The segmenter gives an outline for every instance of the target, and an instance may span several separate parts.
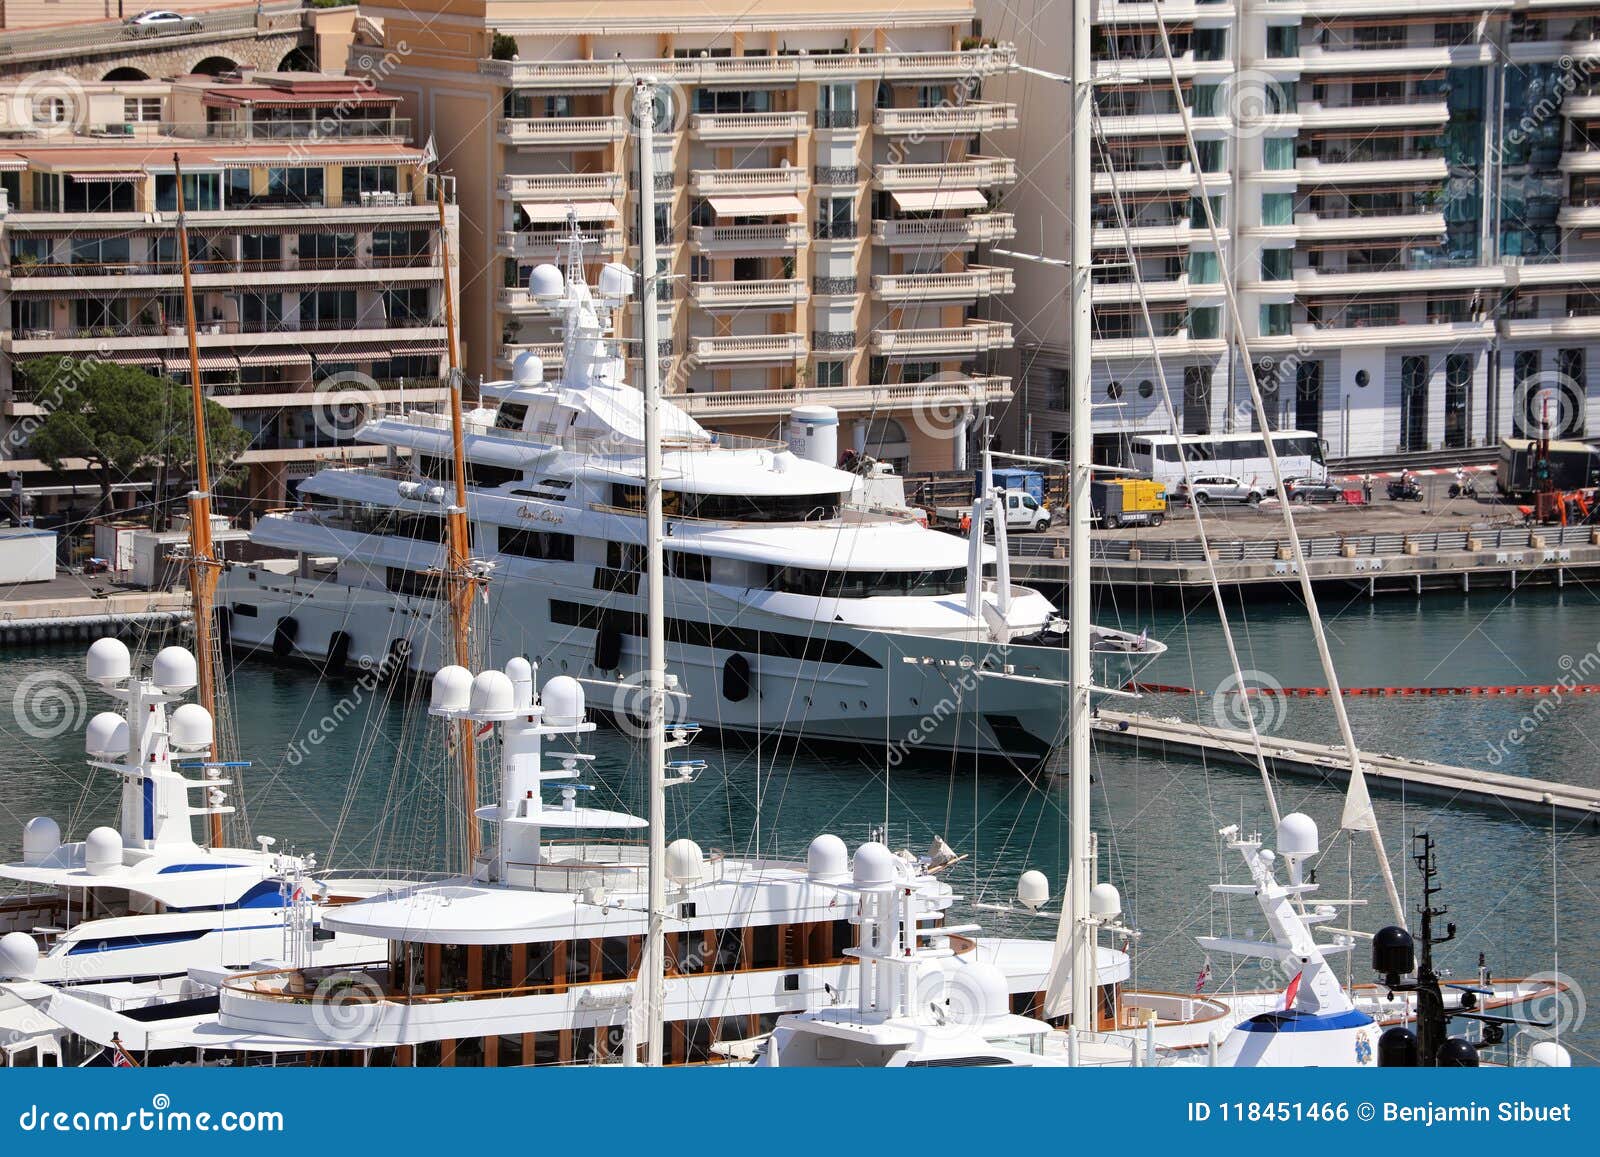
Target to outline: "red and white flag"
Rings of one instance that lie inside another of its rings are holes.
[[[1209,981],[1211,976],[1211,960],[1207,957],[1202,968],[1197,977],[1195,991],[1198,995],[1205,988]]]
[[[1285,991],[1285,1010],[1292,1010],[1295,1004],[1297,996],[1302,980],[1303,972],[1297,972]]]

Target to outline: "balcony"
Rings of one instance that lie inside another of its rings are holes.
[[[962,162],[934,164],[904,164],[875,166],[874,185],[880,189],[894,191],[941,191],[966,188],[977,188],[1014,183],[1018,176],[1013,158],[990,158],[974,157]]]
[[[807,356],[807,345],[805,334],[782,334],[704,337],[694,336],[689,338],[689,352],[696,362],[703,365],[778,363],[797,361]]]
[[[1295,171],[1312,183],[1320,184],[1426,182],[1444,182],[1449,176],[1448,164],[1443,157],[1430,158],[1424,157],[1374,161],[1329,161],[1311,157],[1297,158]]]
[[[1010,239],[1016,236],[1015,217],[1009,213],[985,213],[966,217],[877,220],[873,221],[873,238],[878,242],[894,248],[935,249],[954,250],[978,244]]]
[[[693,300],[700,308],[711,311],[768,308],[788,309],[804,301],[807,296],[807,287],[804,281],[792,279],[749,281],[712,281],[692,283],[690,289]]]
[[[1301,297],[1328,294],[1385,293],[1447,289],[1473,289],[1496,290],[1510,281],[1506,267],[1465,263],[1453,264],[1442,262],[1427,268],[1364,269],[1325,270],[1302,268],[1294,270],[1293,291]],[[1254,291],[1279,289],[1290,282],[1255,283],[1247,287]]]
[[[623,174],[612,172],[597,173],[563,173],[504,175],[500,177],[498,186],[502,195],[515,199],[545,200],[588,200],[611,199],[621,196],[625,190]]]
[[[1563,230],[1582,229],[1590,229],[1600,226],[1600,203],[1563,205],[1557,215],[1557,226]]]
[[[1099,115],[1098,120],[1100,131],[1107,137],[1172,136],[1184,133],[1184,123],[1182,114],[1175,112],[1138,113],[1126,115]],[[1228,116],[1191,116],[1190,123],[1195,133],[1210,132],[1232,133],[1233,125]]]
[[[1098,194],[1145,192],[1190,188],[1196,185],[1194,171],[1189,161],[1185,160],[1181,164],[1170,167],[1128,168],[1118,166],[1114,172],[1096,171],[1093,177],[1093,191]],[[1219,175],[1208,174],[1208,183]]]
[[[1488,43],[1453,46],[1431,38],[1416,38],[1403,45],[1388,46],[1387,42],[1379,42],[1370,47],[1343,41],[1330,47],[1306,43],[1300,45],[1298,61],[1301,73],[1306,76],[1342,73],[1378,73],[1408,71],[1431,71],[1439,69],[1487,64],[1493,62],[1493,46]],[[1277,61],[1258,61],[1254,67],[1272,67],[1284,63]]]
[[[1091,357],[1096,358],[1150,358],[1154,349],[1155,357],[1180,357],[1219,353],[1226,349],[1226,342],[1222,337],[1210,338],[1193,337],[1186,328],[1179,328],[1173,333],[1157,336],[1152,344],[1151,336],[1096,338],[1091,341]]]
[[[1010,348],[1013,343],[1011,326],[1007,323],[991,322],[977,322],[958,327],[874,331],[871,337],[871,350],[874,355],[899,358],[925,357],[956,358],[970,357],[987,351]]]
[[[1092,286],[1091,299],[1094,305],[1137,303],[1143,299],[1151,302],[1166,301],[1186,301],[1191,297],[1219,296],[1224,292],[1221,284],[1200,284],[1191,282],[1186,274],[1170,280],[1154,281],[1095,282]]]
[[[737,254],[759,254],[798,250],[809,242],[808,226],[804,223],[791,221],[767,224],[692,226],[689,231],[691,243],[699,252]]]
[[[1008,267],[972,266],[961,272],[882,275],[872,276],[872,292],[875,299],[891,302],[912,301],[958,301],[1014,292],[1014,272]]]
[[[566,244],[571,240],[570,230],[562,229],[534,229],[503,231],[500,235],[500,250],[503,255],[515,257],[527,261],[554,261],[564,256]],[[622,228],[609,226],[600,230],[589,228],[584,230],[585,235],[595,243],[601,253],[612,255],[621,253],[625,244]],[[586,252],[592,256],[597,250],[589,247]]]
[[[1190,220],[1186,217],[1169,224],[1157,224],[1143,225],[1136,222],[1126,229],[1116,225],[1096,226],[1092,229],[1092,247],[1121,249],[1129,245],[1138,248],[1156,246],[1166,247],[1187,245],[1196,234],[1207,238],[1207,231],[1203,228],[1193,230]]]
[[[785,415],[798,405],[824,404],[841,411],[883,414],[909,410],[929,412],[959,405],[975,405],[985,402],[1003,403],[1012,399],[1011,381],[1008,377],[988,376],[949,382],[743,391],[717,391],[669,395],[674,404],[697,418]]]
[[[627,123],[622,117],[614,116],[586,117],[507,118],[500,122],[497,135],[501,142],[512,145],[542,148],[573,149],[584,147],[597,147],[622,141],[627,135]]]
[[[1015,67],[1015,48],[1009,44],[958,51],[726,57],[701,57],[658,59],[479,61],[479,73],[516,87],[628,86],[640,74],[682,84],[790,83],[804,80],[837,81],[884,79],[930,80],[939,78],[984,77],[1005,73]]]
[[[806,190],[808,184],[806,170],[796,167],[744,169],[700,169],[691,171],[691,191],[698,195],[707,196],[715,194],[740,195],[796,195]]]
[[[1420,124],[1445,124],[1449,118],[1448,104],[1443,101],[1427,101],[1392,103],[1332,104],[1325,102],[1308,101],[1300,103],[1298,111],[1302,129],[1333,127],[1381,127]]]
[[[692,114],[689,119],[691,138],[703,141],[764,141],[794,138],[809,132],[809,115],[802,111],[782,111],[778,112]]]
[[[1499,332],[1502,338],[1524,340],[1550,340],[1588,338],[1600,337],[1600,314],[1571,312],[1563,316],[1502,319],[1499,323]]]
[[[1329,217],[1313,212],[1297,212],[1294,216],[1294,232],[1299,240],[1350,240],[1383,237],[1424,236],[1442,235],[1447,230],[1443,213],[1423,213],[1359,216]]]
[[[192,264],[192,281],[197,290],[236,290],[244,279],[253,287],[304,286],[310,271],[318,272],[317,283],[373,283],[373,271],[384,271],[382,282],[438,281],[440,275],[437,255],[423,253],[396,255],[355,255],[329,259],[287,257],[275,260],[196,259]],[[124,263],[21,263],[0,266],[0,287],[19,292],[81,293],[85,295],[175,291],[181,287],[181,268],[173,262],[147,261]]]
[[[945,135],[967,136],[1016,128],[1018,124],[1017,105],[1010,103],[972,103],[964,105],[923,108],[881,108],[874,111],[874,125],[878,133],[891,136],[902,135],[932,136]]]
[[[862,168],[856,165],[824,166],[813,166],[813,185],[821,187],[856,187],[862,182]]]
[[[322,350],[325,357],[329,346],[360,344],[392,349],[404,343],[431,343],[441,351],[445,327],[440,319],[380,318],[327,320],[289,318],[271,322],[202,322],[196,339],[200,351],[222,354],[237,351],[238,347],[258,348],[313,347]],[[182,327],[128,325],[114,328],[39,330],[0,333],[0,350],[16,358],[76,353],[144,353],[154,356],[181,356],[184,340]]]
[[[1448,344],[1465,343],[1489,339],[1495,336],[1495,322],[1491,320],[1447,321],[1411,323],[1375,323],[1361,320],[1347,321],[1335,317],[1318,323],[1295,323],[1292,328],[1294,341],[1315,346],[1366,346]]]

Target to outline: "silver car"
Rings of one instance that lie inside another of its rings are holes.
[[[1216,474],[1202,474],[1194,477],[1190,483],[1180,483],[1175,492],[1177,499],[1199,505],[1226,502],[1257,504],[1265,497],[1264,488],[1253,485],[1247,485],[1236,477]]]

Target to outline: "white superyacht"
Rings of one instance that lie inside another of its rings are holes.
[[[961,752],[1034,767],[1061,741],[1060,681],[1065,675],[1067,623],[1043,594],[1011,583],[1005,550],[929,529],[905,509],[870,502],[870,480],[772,443],[710,432],[663,399],[668,666],[708,730],[860,745],[910,735],[903,755]],[[473,556],[491,568],[485,624],[490,663],[523,656],[547,671],[615,685],[610,693],[591,691],[592,709],[607,716],[633,716],[644,659],[643,411],[640,392],[622,380],[626,362],[606,334],[633,287],[626,267],[606,266],[596,294],[584,280],[581,237],[574,226],[565,273],[549,264],[532,271],[529,289],[564,322],[563,373],[548,380],[537,357],[524,355],[512,380],[483,385],[481,407],[464,415]],[[252,531],[255,542],[299,557],[291,576],[264,566],[235,566],[222,580],[219,605],[232,644],[338,667],[392,662],[398,652],[414,672],[430,673],[446,663],[446,604],[437,596],[453,434],[446,416],[413,412],[376,416],[360,430],[361,440],[397,448],[389,468],[325,468],[299,486],[300,508],[263,517]],[[1143,635],[1097,627],[1092,630],[1098,684],[1118,687],[1166,648]]]

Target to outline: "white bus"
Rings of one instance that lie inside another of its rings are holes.
[[[1262,431],[1227,434],[1199,434],[1176,436],[1169,434],[1137,434],[1129,436],[1130,466],[1171,488],[1183,480],[1183,467],[1179,457],[1179,445],[1192,473],[1223,474],[1234,476],[1247,485],[1271,486],[1272,478]],[[1314,433],[1302,431],[1276,431],[1271,434],[1284,478],[1307,477],[1322,481],[1328,476],[1325,461],[1326,443]]]

